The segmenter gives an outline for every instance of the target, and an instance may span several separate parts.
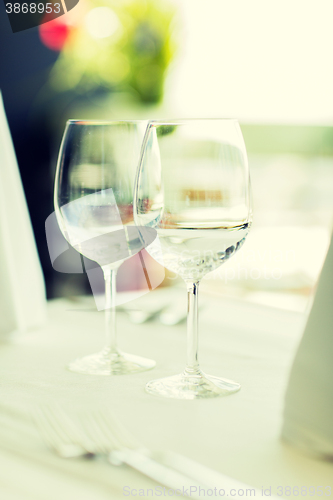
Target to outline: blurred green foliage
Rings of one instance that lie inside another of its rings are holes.
[[[57,92],[75,91],[78,95],[90,91],[104,89],[108,91],[123,91],[132,93],[139,102],[148,103],[157,103],[162,99],[164,81],[167,69],[175,54],[174,27],[175,7],[166,0],[106,0],[86,0],[86,10],[77,24],[72,27],[67,41],[50,75],[50,83],[53,90]],[[111,34],[103,37],[99,31],[99,22],[102,29],[108,29],[107,21],[103,17],[111,16],[111,21],[116,21],[116,27]]]
[[[156,129],[156,133],[158,137],[172,134],[176,129],[177,128],[176,125],[163,125],[159,126],[157,125]]]

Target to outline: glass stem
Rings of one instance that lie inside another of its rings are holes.
[[[116,283],[117,269],[104,268],[103,270],[105,283],[105,338],[106,336],[105,349],[112,353],[117,353],[117,345],[116,322]]]
[[[191,374],[200,373],[199,365],[198,360],[198,292],[199,282],[196,282],[187,284],[188,300],[187,323],[187,365],[185,371]]]

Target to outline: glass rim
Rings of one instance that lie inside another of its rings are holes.
[[[147,120],[149,126],[154,125],[176,125],[187,124],[193,122],[214,122],[214,121],[218,122],[235,123],[239,124],[239,123],[238,119],[234,118],[222,118],[214,117],[212,118],[193,118],[161,119],[157,119]]]
[[[108,120],[88,119],[68,119],[66,122],[67,125],[86,125],[84,124],[91,125],[110,125],[131,124],[137,124],[148,123],[149,120],[142,119],[134,120]]]

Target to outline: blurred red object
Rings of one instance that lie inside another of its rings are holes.
[[[70,27],[61,19],[57,18],[50,21],[44,23],[39,26],[39,35],[42,42],[45,46],[52,50],[61,51],[68,37],[70,31]]]

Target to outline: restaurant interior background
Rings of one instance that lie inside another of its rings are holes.
[[[254,223],[244,249],[220,269],[203,279],[202,288],[212,293],[298,311],[306,311],[329,244],[333,206],[333,73],[331,58],[333,39],[332,23],[333,3],[329,0],[305,3],[299,0],[273,2],[265,0],[121,0],[81,0],[73,10],[56,20],[13,35],[2,2],[0,8],[0,86],[17,156],[41,262],[45,276],[48,298],[91,293],[86,275],[60,274],[52,269],[45,237],[45,220],[53,210],[53,184],[57,155],[66,119],[70,118],[125,119],[180,117],[234,117],[239,119],[248,152],[254,200]],[[167,276],[164,285],[173,286],[179,282]]]

